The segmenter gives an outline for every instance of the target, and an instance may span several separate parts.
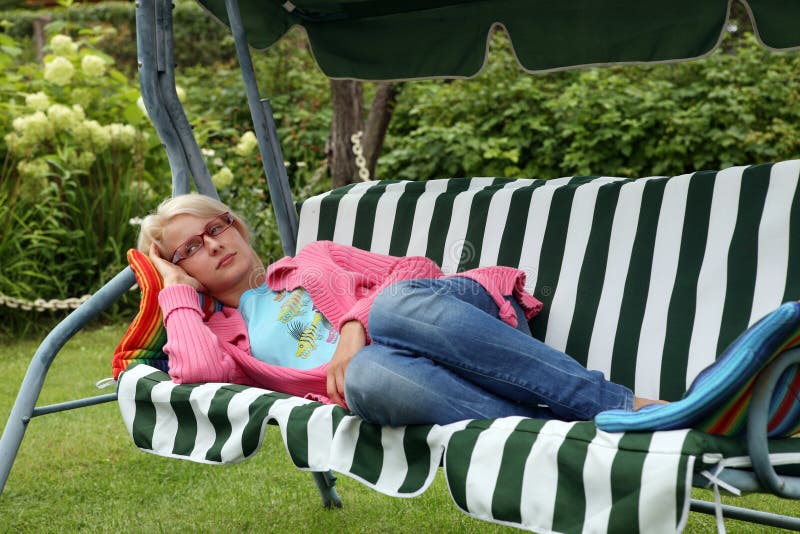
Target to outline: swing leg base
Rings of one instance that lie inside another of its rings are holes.
[[[325,472],[313,472],[312,475],[320,493],[322,500],[323,507],[327,509],[338,508],[342,508],[342,502],[335,489],[336,479],[335,475],[330,471]]]

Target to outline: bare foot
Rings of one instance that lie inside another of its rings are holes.
[[[669,401],[660,400],[656,400],[640,397],[634,396],[634,402],[633,411],[636,411],[644,407],[649,405],[660,404],[669,404]]]

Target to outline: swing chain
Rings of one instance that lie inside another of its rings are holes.
[[[361,144],[361,138],[363,135],[364,131],[359,131],[351,136],[352,150],[355,157],[355,162],[358,169],[358,173],[360,180],[366,182],[370,180],[370,173],[367,167],[365,158],[363,154],[364,152],[363,147]]]
[[[75,309],[92,296],[90,295],[84,295],[81,297],[75,297],[63,299],[55,299],[47,300],[41,299],[29,300],[7,296],[0,293],[0,305],[15,309],[21,309],[27,311],[34,310],[38,312],[52,310]]]

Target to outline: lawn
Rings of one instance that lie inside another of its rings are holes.
[[[413,499],[388,498],[344,476],[339,476],[338,491],[345,504],[342,510],[323,510],[312,477],[292,466],[276,428],[268,426],[262,450],[253,459],[233,466],[219,467],[163,458],[137,451],[127,434],[115,404],[111,403],[42,417],[32,420],[0,501],[0,532],[251,532],[491,532],[511,529],[475,520],[457,510],[448,493],[441,472],[427,493]],[[100,393],[94,388],[94,382],[110,375],[110,357],[125,327],[107,326],[80,333],[67,344],[52,366],[38,405],[42,405]],[[4,426],[37,341],[0,344],[0,425]],[[761,496],[750,496],[728,503],[766,508],[771,512],[800,514],[800,504]],[[685,532],[716,532],[713,518],[693,513]],[[763,532],[767,528],[726,520],[729,532]],[[711,498],[709,492],[696,492],[696,497]]]

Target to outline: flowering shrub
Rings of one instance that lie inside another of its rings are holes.
[[[0,234],[0,253],[3,257],[3,272],[0,276],[0,293],[25,298],[65,298],[94,291],[126,265],[124,251],[134,243],[137,229],[127,221],[151,209],[167,192],[168,185],[160,177],[170,175],[161,147],[145,114],[137,107],[138,87],[114,68],[114,60],[91,46],[91,33],[79,41],[63,34],[50,37],[42,64],[26,64],[0,51],[0,90],[6,121],[0,120],[0,156],[5,160],[0,171],[0,226],[25,230]],[[0,50],[15,45],[5,35]],[[0,323],[9,311],[0,308]]]

